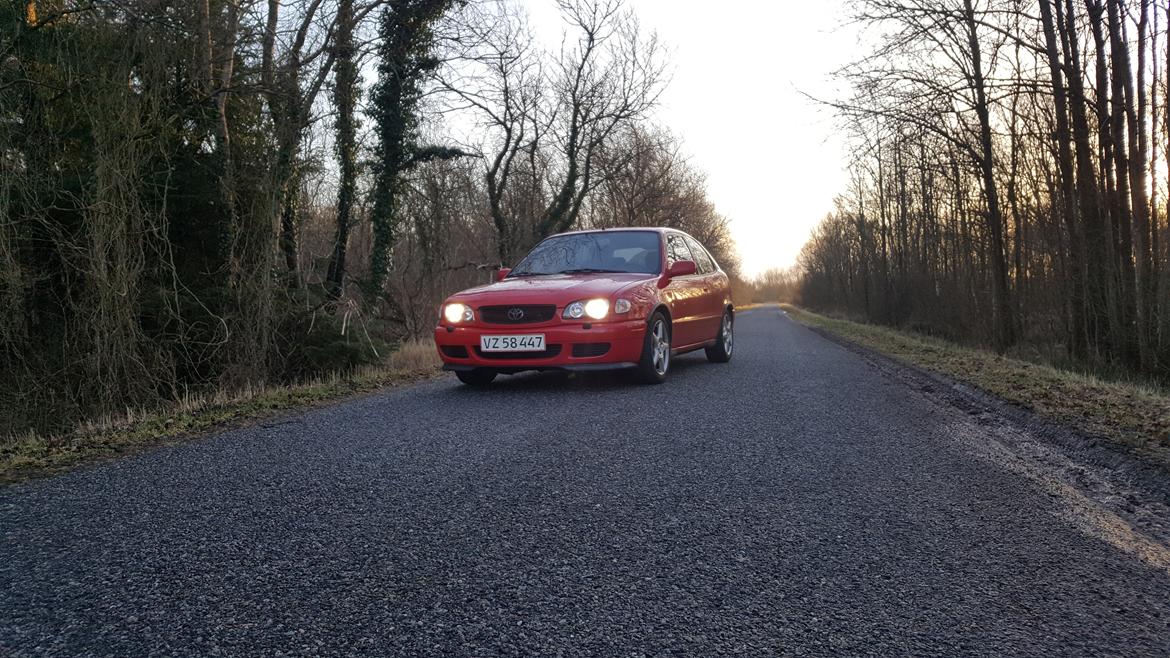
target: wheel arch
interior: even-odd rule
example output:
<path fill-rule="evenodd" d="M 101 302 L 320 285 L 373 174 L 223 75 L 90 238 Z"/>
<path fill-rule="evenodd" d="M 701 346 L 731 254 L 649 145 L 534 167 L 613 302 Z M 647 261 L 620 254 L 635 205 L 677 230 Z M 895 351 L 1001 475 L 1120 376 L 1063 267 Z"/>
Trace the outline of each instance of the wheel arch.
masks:
<path fill-rule="evenodd" d="M 649 319 L 657 312 L 661 312 L 665 317 L 670 328 L 673 330 L 673 317 L 668 306 L 663 302 L 658 302 L 646 317 L 647 317 L 647 326 L 649 326 Z"/>

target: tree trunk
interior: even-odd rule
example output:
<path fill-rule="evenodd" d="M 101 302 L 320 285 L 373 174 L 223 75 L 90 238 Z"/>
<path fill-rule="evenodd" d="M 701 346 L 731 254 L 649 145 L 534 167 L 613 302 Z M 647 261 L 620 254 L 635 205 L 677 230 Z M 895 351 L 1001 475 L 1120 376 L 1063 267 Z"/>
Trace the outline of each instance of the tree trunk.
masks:
<path fill-rule="evenodd" d="M 330 299 L 336 300 L 343 294 L 346 253 L 357 177 L 355 112 L 358 90 L 353 38 L 354 20 L 353 0 L 340 0 L 338 10 L 336 46 L 336 73 L 334 98 L 338 113 L 336 128 L 340 175 L 334 247 L 327 274 L 327 293 Z"/>
<path fill-rule="evenodd" d="M 1053 136 L 1057 148 L 1061 195 L 1061 210 L 1069 241 L 1068 263 L 1069 297 L 1068 303 L 1070 328 L 1068 346 L 1069 355 L 1082 360 L 1086 354 L 1083 268 L 1082 264 L 1083 250 L 1078 216 L 1068 114 L 1068 102 L 1062 72 L 1062 66 L 1058 50 L 1052 3 L 1060 0 L 1040 0 L 1041 13 L 1050 77 L 1053 89 L 1056 124 L 1056 130 Z"/>
<path fill-rule="evenodd" d="M 207 59 L 206 66 L 207 82 L 210 87 L 210 97 L 215 113 L 216 156 L 219 162 L 219 183 L 221 199 L 226 211 L 219 230 L 220 252 L 230 260 L 234 260 L 235 236 L 239 226 L 235 169 L 235 164 L 232 152 L 230 122 L 228 115 L 228 103 L 234 71 L 235 52 L 240 18 L 240 6 L 233 2 L 227 3 L 228 11 L 227 22 L 222 41 L 221 52 L 217 58 L 214 53 L 214 42 L 207 1 L 200 4 L 201 21 L 205 30 L 206 52 Z M 217 62 L 220 68 L 218 79 L 214 71 Z"/>
<path fill-rule="evenodd" d="M 1127 101 L 1124 105 L 1126 121 L 1129 133 L 1129 169 L 1132 215 L 1132 242 L 1133 258 L 1125 272 L 1133 277 L 1129 287 L 1132 291 L 1133 331 L 1137 350 L 1136 363 L 1142 370 L 1152 369 L 1152 357 L 1149 339 L 1150 335 L 1149 308 L 1153 301 L 1150 274 L 1152 267 L 1152 255 L 1150 251 L 1150 210 L 1147 183 L 1148 142 L 1146 137 L 1147 103 L 1145 81 L 1149 8 L 1149 0 L 1140 0 L 1141 6 L 1138 28 L 1138 63 L 1136 71 L 1136 86 L 1130 75 L 1130 56 L 1128 42 L 1125 38 L 1118 0 L 1109 0 L 1112 48 L 1115 80 L 1120 80 Z"/>
<path fill-rule="evenodd" d="M 1132 204 L 1134 189 L 1140 182 L 1131 179 L 1131 163 L 1129 145 L 1134 135 L 1126 133 L 1126 120 L 1127 106 L 1131 103 L 1132 85 L 1126 85 L 1129 75 L 1129 62 L 1128 47 L 1124 42 L 1119 14 L 1115 0 L 1107 0 L 1109 20 L 1108 28 L 1113 67 L 1111 74 L 1111 94 L 1109 131 L 1112 143 L 1113 167 L 1116 176 L 1115 229 L 1114 279 L 1117 297 L 1112 326 L 1115 343 L 1121 347 L 1120 355 L 1128 364 L 1136 361 L 1136 342 L 1133 333 L 1135 311 L 1133 245 L 1133 215 L 1139 210 Z M 1104 69 L 1103 53 L 1099 52 L 1099 60 Z M 1094 20 L 1094 26 L 1099 25 L 1099 20 Z"/>
<path fill-rule="evenodd" d="M 1088 342 L 1097 351 L 1109 351 L 1107 328 L 1106 261 L 1105 255 L 1106 239 L 1101 203 L 1094 164 L 1094 155 L 1090 143 L 1090 130 L 1087 116 L 1078 38 L 1072 0 L 1065 0 L 1064 14 L 1058 23 L 1066 62 L 1068 67 L 1067 84 L 1073 141 L 1075 149 L 1080 216 L 1082 220 L 1085 252 L 1085 299 Z"/>
<path fill-rule="evenodd" d="M 994 168 L 993 138 L 982 63 L 981 47 L 978 38 L 976 17 L 971 0 L 964 0 L 964 9 L 971 61 L 971 81 L 975 94 L 975 109 L 979 122 L 981 154 L 979 161 L 987 205 L 987 224 L 990 242 L 988 256 L 991 261 L 992 275 L 992 294 L 994 335 L 993 340 L 996 349 L 1001 352 L 1015 342 L 1014 319 L 1012 315 L 1003 236 L 1003 220 Z"/>
<path fill-rule="evenodd" d="M 274 90 L 275 45 L 277 28 L 279 20 L 280 0 L 268 0 L 265 28 L 262 40 L 262 55 L 261 78 L 264 88 L 264 93 L 268 96 L 270 104 Z"/>

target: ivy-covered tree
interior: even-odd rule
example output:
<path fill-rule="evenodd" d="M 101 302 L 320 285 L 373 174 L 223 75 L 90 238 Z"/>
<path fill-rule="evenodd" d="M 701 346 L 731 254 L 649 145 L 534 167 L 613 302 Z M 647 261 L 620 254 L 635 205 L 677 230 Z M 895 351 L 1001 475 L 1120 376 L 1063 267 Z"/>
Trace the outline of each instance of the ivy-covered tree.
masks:
<path fill-rule="evenodd" d="M 451 148 L 422 145 L 419 134 L 420 108 L 427 78 L 442 64 L 434 54 L 436 22 L 455 4 L 454 0 L 390 0 L 383 12 L 379 26 L 378 80 L 372 91 L 370 114 L 375 122 L 378 141 L 373 165 L 374 175 L 372 222 L 374 241 L 370 264 L 371 272 L 368 288 L 375 296 L 381 289 L 388 269 L 399 215 L 398 208 L 405 173 L 423 161 L 456 157 L 462 152 Z"/>
<path fill-rule="evenodd" d="M 358 80 L 353 33 L 355 20 L 353 0 L 340 0 L 338 7 L 336 44 L 335 48 L 337 60 L 334 99 L 337 110 L 336 131 L 336 146 L 340 173 L 338 194 L 335 242 L 327 273 L 326 281 L 327 295 L 334 301 L 342 295 L 349 230 L 355 195 L 357 172 L 357 150 L 355 109 L 360 92 Z"/>

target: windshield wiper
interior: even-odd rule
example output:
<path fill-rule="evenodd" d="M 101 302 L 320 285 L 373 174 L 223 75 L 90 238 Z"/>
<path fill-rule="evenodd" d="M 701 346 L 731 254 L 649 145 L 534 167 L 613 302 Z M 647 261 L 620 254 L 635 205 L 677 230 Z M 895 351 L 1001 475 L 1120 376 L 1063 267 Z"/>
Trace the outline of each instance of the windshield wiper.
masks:
<path fill-rule="evenodd" d="M 626 273 L 623 271 L 619 270 L 595 268 L 577 268 L 573 269 L 560 270 L 559 274 L 573 274 L 596 273 Z"/>

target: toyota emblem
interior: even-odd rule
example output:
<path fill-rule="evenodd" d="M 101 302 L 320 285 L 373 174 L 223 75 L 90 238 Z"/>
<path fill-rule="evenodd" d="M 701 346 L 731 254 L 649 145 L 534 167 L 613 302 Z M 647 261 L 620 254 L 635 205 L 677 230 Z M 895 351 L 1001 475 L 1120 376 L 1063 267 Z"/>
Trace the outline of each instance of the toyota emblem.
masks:
<path fill-rule="evenodd" d="M 518 307 L 514 307 L 508 310 L 507 316 L 512 322 L 517 322 L 524 318 L 525 313 L 523 309 Z"/>

